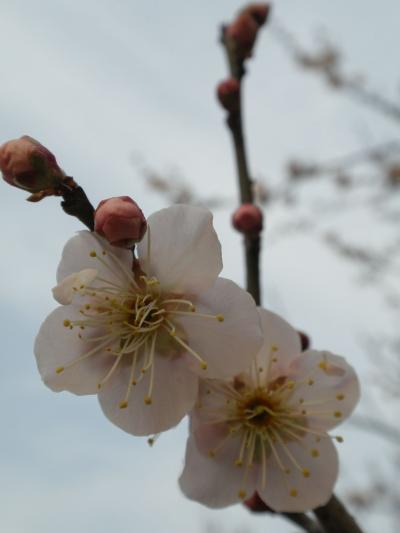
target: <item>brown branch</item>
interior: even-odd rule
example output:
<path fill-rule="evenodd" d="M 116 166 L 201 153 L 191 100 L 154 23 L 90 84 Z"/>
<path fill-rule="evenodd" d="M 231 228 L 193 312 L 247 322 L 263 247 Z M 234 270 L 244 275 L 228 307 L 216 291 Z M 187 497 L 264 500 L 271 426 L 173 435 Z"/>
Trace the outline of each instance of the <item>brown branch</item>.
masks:
<path fill-rule="evenodd" d="M 63 184 L 60 190 L 63 200 L 61 203 L 63 210 L 68 214 L 77 218 L 92 231 L 94 230 L 94 209 L 83 189 L 72 180 L 71 179 L 72 185 L 71 186 Z"/>
<path fill-rule="evenodd" d="M 232 136 L 234 148 L 240 193 L 240 199 L 241 203 L 254 203 L 254 199 L 252 187 L 252 182 L 248 168 L 246 149 L 243 129 L 242 108 L 242 82 L 245 71 L 243 67 L 243 62 L 236 57 L 234 44 L 231 39 L 227 37 L 223 27 L 221 41 L 226 53 L 231 77 L 236 79 L 240 84 L 237 104 L 234 110 L 229 111 L 227 121 L 228 126 Z M 260 278 L 259 266 L 260 244 L 260 234 L 254 235 L 247 235 L 244 237 L 246 268 L 246 287 L 248 291 L 253 297 L 258 305 L 261 303 Z"/>
<path fill-rule="evenodd" d="M 333 495 L 327 504 L 314 510 L 314 513 L 323 527 L 325 533 L 362 533 L 362 531 L 359 527 L 354 519 L 348 512 L 342 503 L 337 499 L 335 495 Z"/>

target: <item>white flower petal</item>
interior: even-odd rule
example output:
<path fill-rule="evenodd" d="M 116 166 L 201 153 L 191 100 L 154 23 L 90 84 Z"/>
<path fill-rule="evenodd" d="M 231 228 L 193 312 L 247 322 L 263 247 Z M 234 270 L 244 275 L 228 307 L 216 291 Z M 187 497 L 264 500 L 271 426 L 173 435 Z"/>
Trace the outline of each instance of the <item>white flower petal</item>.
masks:
<path fill-rule="evenodd" d="M 293 361 L 289 368 L 289 376 L 296 384 L 288 405 L 298 405 L 301 401 L 301 409 L 306 411 L 309 426 L 326 430 L 335 427 L 351 414 L 359 400 L 360 394 L 360 388 L 358 379 L 354 370 L 343 357 L 324 351 L 308 350 Z"/>
<path fill-rule="evenodd" d="M 106 371 L 110 363 L 115 358 L 102 351 L 97 353 L 67 368 L 72 361 L 96 347 L 95 343 L 86 342 L 78 337 L 79 328 L 70 329 L 64 326 L 64 320 L 81 319 L 78 310 L 72 306 L 63 306 L 54 310 L 46 319 L 40 329 L 35 341 L 34 351 L 41 376 L 46 385 L 55 391 L 67 390 L 79 395 L 88 394 L 93 394 L 97 392 L 97 384 Z M 84 334 L 89 338 L 101 334 L 102 330 L 96 328 Z M 62 372 L 57 373 L 56 369 L 64 368 Z"/>
<path fill-rule="evenodd" d="M 75 294 L 77 293 L 82 286 L 90 285 L 97 276 L 99 272 L 95 269 L 84 269 L 79 272 L 71 274 L 65 278 L 56 286 L 52 290 L 55 300 L 62 305 L 67 305 L 71 303 Z"/>
<path fill-rule="evenodd" d="M 279 443 L 275 443 L 276 450 L 284 466 L 290 470 L 289 474 L 282 472 L 272 453 L 267 457 L 266 478 L 266 483 L 264 488 L 259 478 L 257 489 L 258 493 L 265 503 L 277 512 L 303 512 L 325 504 L 331 497 L 338 473 L 338 459 L 335 447 L 327 436 L 316 443 L 315 436 L 307 435 L 301 441 L 295 440 L 289 441 L 285 445 L 301 467 L 309 477 L 305 477 L 303 472 L 299 471 Z"/>
<path fill-rule="evenodd" d="M 120 409 L 120 403 L 124 400 L 128 387 L 131 367 L 125 363 L 120 365 L 109 380 L 99 392 L 99 399 L 102 410 L 109 420 L 122 429 L 134 435 L 151 435 L 167 430 L 179 423 L 182 418 L 193 408 L 197 397 L 198 389 L 198 377 L 188 370 L 184 358 L 179 358 L 171 359 L 155 354 L 154 381 L 152 397 L 152 403 L 148 406 L 143 399 L 148 395 L 150 370 L 136 386 L 132 387 L 127 407 Z"/>
<path fill-rule="evenodd" d="M 264 372 L 260 373 L 261 381 L 266 374 L 265 372 L 269 365 L 270 360 L 272 357 L 274 362 L 269 366 L 268 379 L 271 380 L 276 375 L 282 375 L 290 362 L 301 353 L 301 343 L 299 334 L 291 325 L 279 316 L 262 308 L 259 308 L 262 328 L 264 335 L 264 343 L 257 357 L 257 364 L 259 368 L 263 368 Z"/>
<path fill-rule="evenodd" d="M 202 294 L 194 301 L 196 312 L 179 319 L 187 338 L 186 343 L 201 356 L 207 362 L 207 369 L 203 370 L 194 356 L 191 362 L 192 369 L 203 377 L 220 378 L 230 377 L 248 368 L 262 344 L 263 338 L 258 313 L 253 298 L 245 291 L 229 280 L 220 277 L 209 290 Z M 204 318 L 196 316 L 197 312 L 213 315 L 222 315 L 225 319 L 221 322 L 214 318 Z"/>
<path fill-rule="evenodd" d="M 148 219 L 148 231 L 144 238 L 138 245 L 138 252 L 141 266 L 149 276 L 155 276 L 160 282 L 164 290 L 187 294 L 194 293 L 208 289 L 214 282 L 222 268 L 221 246 L 212 224 L 212 215 L 210 211 L 199 207 L 184 205 L 175 205 L 152 214 Z M 150 236 L 150 261 L 148 257 L 149 234 Z"/>
<path fill-rule="evenodd" d="M 57 281 L 60 282 L 70 275 L 85 269 L 97 269 L 99 277 L 103 278 L 123 286 L 129 283 L 127 272 L 131 272 L 133 258 L 132 251 L 112 246 L 104 239 L 99 236 L 95 233 L 84 230 L 79 232 L 67 242 L 63 250 L 61 260 L 57 272 Z M 97 257 L 93 257 L 89 254 L 95 250 Z M 106 255 L 102 254 L 105 250 Z"/>
<path fill-rule="evenodd" d="M 187 442 L 186 454 L 184 469 L 179 479 L 180 488 L 188 498 L 199 502 L 211 508 L 221 508 L 242 501 L 239 497 L 238 493 L 242 486 L 243 470 L 232 464 L 227 464 L 219 461 L 200 452 L 197 447 L 194 437 L 190 436 Z M 254 479 L 249 479 L 246 488 L 249 496 L 253 493 L 255 485 Z"/>

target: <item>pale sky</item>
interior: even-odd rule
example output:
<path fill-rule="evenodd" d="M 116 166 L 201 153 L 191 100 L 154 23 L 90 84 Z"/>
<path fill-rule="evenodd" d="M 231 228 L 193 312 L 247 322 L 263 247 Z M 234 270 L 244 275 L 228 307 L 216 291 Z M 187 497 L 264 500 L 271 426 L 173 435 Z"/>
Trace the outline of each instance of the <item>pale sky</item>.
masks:
<path fill-rule="evenodd" d="M 215 213 L 215 224 L 223 246 L 224 275 L 243 283 L 241 238 L 230 229 L 229 220 L 237 193 L 230 141 L 214 96 L 215 84 L 227 75 L 223 55 L 217 41 L 219 23 L 230 20 L 242 2 L 223 0 L 217 2 L 76 0 L 2 0 L 0 8 L 0 47 L 2 51 L 0 143 L 27 133 L 54 151 L 61 166 L 83 186 L 95 206 L 103 197 L 131 195 L 148 215 L 166 203 L 147 189 L 131 161 L 134 152 L 160 171 L 176 167 L 204 197 L 217 193 L 233 199 L 232 205 Z M 55 394 L 42 385 L 33 356 L 33 340 L 43 319 L 56 305 L 50 296 L 61 251 L 66 240 L 81 227 L 78 221 L 63 214 L 56 199 L 46 199 L 40 204 L 27 204 L 24 192 L 0 183 L 2 242 L 0 276 L 3 367 L 0 376 L 0 414 L 3 425 L 0 460 L 0 529 L 9 533 L 97 533 L 204 532 L 208 524 L 217 524 L 221 533 L 291 532 L 295 528 L 278 518 L 251 516 L 239 506 L 222 511 L 211 511 L 185 499 L 177 487 L 185 447 L 186 421 L 161 437 L 151 450 L 144 440 L 123 433 L 104 418 L 95 398 L 79 398 L 67 393 Z M 320 79 L 299 72 L 265 28 L 260 37 L 246 84 L 246 123 L 252 172 L 276 183 L 283 177 L 283 164 L 290 155 L 330 158 L 368 144 L 396 138 L 397 126 L 328 89 Z M 268 231 L 283 214 L 267 212 L 263 264 L 264 304 L 283 314 L 294 326 L 310 332 L 315 347 L 343 354 L 359 369 L 369 391 L 371 383 L 369 369 L 359 344 L 360 332 L 386 325 L 384 316 L 375 292 L 354 285 L 355 272 L 324 248 L 303 236 L 268 247 Z M 382 3 L 357 0 L 334 2 L 327 0 L 277 0 L 273 14 L 309 45 L 313 34 L 326 32 L 346 50 L 349 71 L 369 72 L 371 85 L 396 97 L 399 4 L 393 0 Z M 367 481 L 377 445 L 384 452 L 384 443 L 346 425 L 341 432 L 347 438 L 339 450 L 343 465 L 339 493 Z M 366 531 L 391 531 L 383 515 L 372 515 L 366 523 Z M 357 229 L 366 237 L 368 230 L 361 225 Z"/>

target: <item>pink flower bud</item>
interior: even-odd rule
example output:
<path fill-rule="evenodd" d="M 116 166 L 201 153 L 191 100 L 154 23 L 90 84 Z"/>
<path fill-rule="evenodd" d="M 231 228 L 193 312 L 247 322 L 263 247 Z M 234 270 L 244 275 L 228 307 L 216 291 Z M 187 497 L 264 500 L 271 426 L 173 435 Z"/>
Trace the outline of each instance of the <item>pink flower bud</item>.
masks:
<path fill-rule="evenodd" d="M 249 203 L 245 203 L 238 207 L 234 213 L 232 219 L 232 223 L 235 229 L 240 232 L 249 235 L 256 235 L 262 230 L 263 226 L 263 214 L 260 208 L 253 204 Z"/>
<path fill-rule="evenodd" d="M 35 193 L 49 189 L 55 189 L 65 177 L 65 174 L 58 165 L 55 156 L 46 148 L 33 138 L 28 136 L 23 136 L 19 139 L 11 140 L 0 146 L 0 169 L 3 175 L 3 179 L 10 185 Z"/>
<path fill-rule="evenodd" d="M 239 101 L 239 97 L 240 85 L 239 81 L 233 78 L 230 78 L 219 83 L 217 87 L 217 97 L 222 107 L 231 112 L 235 111 L 238 107 Z"/>
<path fill-rule="evenodd" d="M 251 56 L 252 51 L 256 38 L 259 27 L 259 25 L 253 17 L 253 16 L 246 12 L 242 12 L 230 25 L 226 26 L 226 36 L 231 39 L 232 39 L 235 44 L 235 48 L 238 58 L 242 60 Z"/>
<path fill-rule="evenodd" d="M 243 9 L 241 13 L 246 13 L 250 14 L 260 27 L 267 21 L 270 11 L 270 5 L 266 3 L 253 3 L 255 4 L 250 4 Z"/>
<path fill-rule="evenodd" d="M 138 242 L 142 240 L 147 228 L 147 223 L 144 214 L 136 203 L 128 196 L 115 197 L 104 200 L 100 202 L 95 212 L 95 231 L 108 240 L 112 245 L 129 248 Z"/>

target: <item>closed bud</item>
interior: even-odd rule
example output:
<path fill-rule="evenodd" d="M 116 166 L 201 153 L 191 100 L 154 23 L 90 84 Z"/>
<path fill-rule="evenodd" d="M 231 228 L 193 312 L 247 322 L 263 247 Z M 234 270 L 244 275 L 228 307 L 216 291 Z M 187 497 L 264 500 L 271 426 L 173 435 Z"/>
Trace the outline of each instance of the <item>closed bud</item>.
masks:
<path fill-rule="evenodd" d="M 243 12 L 237 16 L 235 20 L 225 28 L 226 36 L 234 42 L 235 46 L 235 51 L 239 59 L 243 60 L 251 56 L 253 47 L 255 42 L 259 26 L 255 19 L 248 12 Z"/>
<path fill-rule="evenodd" d="M 250 14 L 260 27 L 267 21 L 270 11 L 270 5 L 266 3 L 253 3 L 255 4 L 250 4 L 243 9 L 241 13 L 246 13 Z"/>
<path fill-rule="evenodd" d="M 245 203 L 238 207 L 234 213 L 232 219 L 232 224 L 236 230 L 247 235 L 256 235 L 262 231 L 263 225 L 263 214 L 260 208 L 253 204 L 249 203 Z"/>
<path fill-rule="evenodd" d="M 239 81 L 234 78 L 230 78 L 219 83 L 217 87 L 217 97 L 222 107 L 231 112 L 235 111 L 238 107 L 239 103 L 239 99 L 240 85 Z"/>
<path fill-rule="evenodd" d="M 121 247 L 130 248 L 136 243 L 142 240 L 147 228 L 147 223 L 144 214 L 136 203 L 128 196 L 116 197 L 104 200 L 100 202 L 95 212 L 95 231 L 107 239 L 110 244 Z"/>
<path fill-rule="evenodd" d="M 21 138 L 9 141 L 0 146 L 0 169 L 6 182 L 11 185 L 35 194 L 44 191 L 55 191 L 60 184 L 65 178 L 65 174 L 58 165 L 55 156 L 46 148 L 33 138 L 28 136 L 22 136 Z"/>

